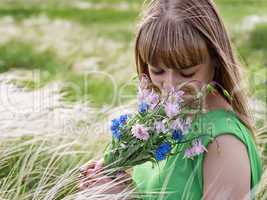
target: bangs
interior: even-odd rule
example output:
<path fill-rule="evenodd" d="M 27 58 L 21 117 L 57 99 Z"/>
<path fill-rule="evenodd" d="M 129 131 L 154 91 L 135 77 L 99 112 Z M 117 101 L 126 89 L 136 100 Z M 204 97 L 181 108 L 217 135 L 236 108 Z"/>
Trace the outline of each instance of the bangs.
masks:
<path fill-rule="evenodd" d="M 208 49 L 207 44 L 203 36 L 201 36 L 199 32 L 191 26 L 183 21 L 175 21 L 170 19 L 166 19 L 162 19 L 156 20 L 142 26 L 139 31 L 138 39 L 136 45 L 136 49 L 141 58 L 143 63 L 146 63 L 155 67 L 162 65 L 168 68 L 174 68 L 179 69 L 201 64 L 206 62 L 209 57 L 209 53 Z"/>

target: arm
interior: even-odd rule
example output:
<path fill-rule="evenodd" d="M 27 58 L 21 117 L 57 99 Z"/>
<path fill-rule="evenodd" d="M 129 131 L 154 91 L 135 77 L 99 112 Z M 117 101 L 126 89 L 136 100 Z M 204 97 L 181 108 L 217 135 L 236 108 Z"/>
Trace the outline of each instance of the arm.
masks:
<path fill-rule="evenodd" d="M 204 181 L 203 192 L 203 200 L 213 200 L 230 199 L 239 200 L 243 199 L 250 191 L 250 164 L 248 155 L 246 147 L 239 139 L 232 135 L 227 134 L 216 137 L 220 150 L 219 154 L 217 150 L 217 145 L 215 140 L 209 144 L 207 148 L 208 152 L 206 154 L 204 158 L 203 165 L 203 177 Z"/>

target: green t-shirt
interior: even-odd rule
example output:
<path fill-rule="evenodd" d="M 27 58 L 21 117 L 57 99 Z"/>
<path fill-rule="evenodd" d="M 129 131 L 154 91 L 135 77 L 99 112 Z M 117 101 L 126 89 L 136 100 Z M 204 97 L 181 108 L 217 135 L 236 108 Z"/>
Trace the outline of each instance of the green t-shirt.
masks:
<path fill-rule="evenodd" d="M 203 190 L 203 159 L 205 153 L 195 156 L 193 160 L 188 158 L 182 159 L 184 155 L 183 153 L 171 157 L 167 160 L 160 161 L 159 165 L 155 165 L 152 169 L 152 163 L 148 162 L 134 167 L 133 170 L 132 176 L 137 186 L 137 191 L 152 195 L 142 198 L 145 200 L 161 200 L 159 199 L 168 200 L 198 200 L 202 198 Z M 234 135 L 246 145 L 250 160 L 251 174 L 251 197 L 254 196 L 255 188 L 260 181 L 263 169 L 262 162 L 250 131 L 239 119 L 236 114 L 232 111 L 220 108 L 218 109 L 212 110 L 205 113 L 199 113 L 193 121 L 188 134 L 193 131 L 199 133 L 210 133 L 215 137 L 219 135 L 228 134 Z M 203 145 L 207 148 L 208 144 L 211 142 L 210 137 L 206 136 L 201 138 Z M 240 179 L 241 182 L 243 177 L 235 177 Z M 180 144 L 179 150 L 183 149 Z"/>

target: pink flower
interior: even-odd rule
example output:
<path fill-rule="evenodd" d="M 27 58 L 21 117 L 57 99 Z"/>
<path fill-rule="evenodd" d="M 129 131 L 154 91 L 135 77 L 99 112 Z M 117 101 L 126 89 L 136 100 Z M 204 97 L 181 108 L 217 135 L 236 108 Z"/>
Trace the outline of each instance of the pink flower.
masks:
<path fill-rule="evenodd" d="M 161 133 L 166 131 L 165 125 L 164 125 L 163 121 L 156 121 L 154 124 L 155 128 L 157 133 Z"/>
<path fill-rule="evenodd" d="M 148 128 L 143 126 L 144 125 L 139 124 L 135 124 L 132 128 L 131 130 L 134 137 L 135 137 L 142 140 L 148 140 L 149 137 Z"/>
<path fill-rule="evenodd" d="M 176 103 L 180 103 L 184 101 L 183 99 L 184 91 L 180 90 L 175 91 L 173 92 L 174 100 Z"/>
<path fill-rule="evenodd" d="M 183 158 L 187 157 L 185 158 L 191 158 L 192 159 L 194 155 L 194 149 L 193 148 L 189 148 L 185 150 L 185 153 Z"/>
<path fill-rule="evenodd" d="M 152 90 L 151 91 L 147 97 L 147 102 L 151 109 L 154 109 L 159 102 L 160 98 L 160 96 Z"/>
<path fill-rule="evenodd" d="M 193 147 L 191 148 L 194 148 L 195 155 L 198 155 L 204 152 L 205 150 L 207 153 L 207 150 L 203 144 L 202 146 L 202 143 L 200 139 L 196 139 L 193 143 Z"/>
<path fill-rule="evenodd" d="M 154 109 L 159 102 L 160 100 L 160 96 L 155 92 L 151 89 L 143 89 L 140 87 L 139 86 L 138 97 L 138 102 L 143 102 L 147 104 L 148 105 L 150 109 Z"/>
<path fill-rule="evenodd" d="M 177 115 L 180 111 L 180 106 L 177 104 L 169 102 L 166 102 L 164 106 L 164 108 L 166 115 L 170 118 L 171 118 Z"/>
<path fill-rule="evenodd" d="M 183 130 L 185 134 L 187 134 L 190 127 L 192 123 L 192 121 L 191 117 L 187 117 L 183 125 Z"/>
<path fill-rule="evenodd" d="M 173 121 L 172 122 L 170 125 L 171 129 L 175 130 L 176 129 L 181 129 L 183 132 L 183 128 L 184 126 L 181 119 L 179 118 L 178 118 Z"/>
<path fill-rule="evenodd" d="M 191 124 L 190 118 L 185 119 L 187 120 L 183 120 L 180 118 L 179 118 L 175 119 L 175 120 L 171 122 L 170 127 L 170 128 L 174 130 L 177 129 L 181 129 L 184 134 L 187 134 L 188 132 L 188 130 Z"/>
<path fill-rule="evenodd" d="M 209 151 L 205 148 L 204 144 L 203 146 L 200 139 L 195 139 L 197 140 L 193 141 L 193 147 L 189 148 L 185 150 L 185 153 L 183 158 L 185 158 L 185 157 L 193 159 L 193 157 L 202 153 L 205 151 L 207 152 Z"/>
<path fill-rule="evenodd" d="M 146 102 L 147 97 L 149 96 L 150 90 L 146 89 L 141 89 L 139 86 L 138 93 L 138 101 L 141 102 Z"/>
<path fill-rule="evenodd" d="M 173 87 L 172 86 L 169 90 L 168 88 L 167 94 L 168 92 L 168 101 L 176 104 L 179 104 L 184 101 L 183 98 L 183 96 L 185 92 L 181 90 L 178 90 Z"/>

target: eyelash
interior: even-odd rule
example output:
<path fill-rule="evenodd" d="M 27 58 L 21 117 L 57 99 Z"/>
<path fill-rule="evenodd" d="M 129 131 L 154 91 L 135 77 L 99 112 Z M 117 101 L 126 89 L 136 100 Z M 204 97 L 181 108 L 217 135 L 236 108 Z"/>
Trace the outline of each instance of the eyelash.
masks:
<path fill-rule="evenodd" d="M 158 75 L 163 74 L 165 72 L 162 70 L 160 71 L 152 71 L 153 74 Z"/>
<path fill-rule="evenodd" d="M 183 77 L 188 78 L 189 78 L 195 75 L 195 73 L 190 73 L 192 74 L 184 75 L 186 74 L 181 74 Z"/>
<path fill-rule="evenodd" d="M 189 78 L 193 76 L 194 76 L 195 73 L 193 73 L 186 75 L 181 73 L 181 75 L 185 78 Z M 162 70 L 157 72 L 156 71 L 152 71 L 153 74 L 158 75 L 162 74 L 165 72 Z"/>

